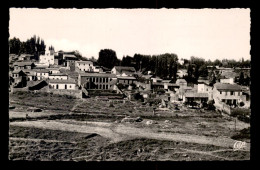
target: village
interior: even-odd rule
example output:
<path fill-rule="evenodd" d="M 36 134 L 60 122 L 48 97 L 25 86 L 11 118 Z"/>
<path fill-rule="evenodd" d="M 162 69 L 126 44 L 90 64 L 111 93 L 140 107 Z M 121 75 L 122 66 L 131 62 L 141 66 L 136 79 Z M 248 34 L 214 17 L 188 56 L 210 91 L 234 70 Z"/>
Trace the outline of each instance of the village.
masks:
<path fill-rule="evenodd" d="M 80 99 L 94 96 L 98 96 L 109 99 L 114 97 L 122 99 L 132 100 L 138 93 L 143 102 L 152 99 L 159 99 L 161 104 L 159 108 L 174 108 L 173 104 L 187 104 L 191 107 L 201 108 L 210 101 L 214 100 L 214 105 L 217 110 L 230 114 L 232 109 L 239 108 L 250 109 L 250 91 L 249 86 L 241 86 L 234 82 L 238 74 L 235 70 L 250 72 L 250 68 L 234 68 L 214 67 L 214 72 L 221 74 L 219 81 L 211 85 L 209 80 L 204 77 L 200 77 L 197 84 L 189 86 L 183 77 L 187 74 L 187 69 L 179 69 L 177 73 L 177 79 L 175 83 L 170 80 L 164 80 L 159 77 L 155 76 L 149 70 L 145 76 L 140 70 L 137 70 L 133 67 L 119 66 L 115 66 L 110 70 L 102 66 L 98 66 L 89 60 L 85 61 L 80 60 L 74 55 L 62 51 L 56 52 L 50 50 L 44 55 L 39 55 L 39 61 L 32 59 L 32 55 L 21 54 L 14 63 L 10 62 L 10 66 L 13 70 L 9 72 L 10 79 L 9 86 L 9 92 L 22 91 L 30 91 L 45 92 L 57 94 L 67 94 Z M 10 54 L 10 59 L 15 57 Z M 208 69 L 213 70 L 210 66 Z"/>
<path fill-rule="evenodd" d="M 26 54 L 17 55 L 9 54 L 10 74 L 9 91 L 10 95 L 9 102 L 9 117 L 11 124 L 11 146 L 15 146 L 18 139 L 16 135 L 30 133 L 25 136 L 35 136 L 34 132 L 46 134 L 47 131 L 60 130 L 67 133 L 79 133 L 103 136 L 102 143 L 106 143 L 107 139 L 112 139 L 112 143 L 125 141 L 131 143 L 129 139 L 143 140 L 148 139 L 170 140 L 186 142 L 190 143 L 189 137 L 179 136 L 172 136 L 172 133 L 180 135 L 189 134 L 196 135 L 192 141 L 199 144 L 206 144 L 210 146 L 227 147 L 222 156 L 212 154 L 209 159 L 204 156 L 210 153 L 202 153 L 200 157 L 190 156 L 189 150 L 177 157 L 162 156 L 163 158 L 149 156 L 149 151 L 142 158 L 140 148 L 140 140 L 137 146 L 137 151 L 133 151 L 134 156 L 129 160 L 213 160 L 217 159 L 226 160 L 230 158 L 230 149 L 236 140 L 251 142 L 248 136 L 250 125 L 250 87 L 238 85 L 235 81 L 241 71 L 250 72 L 250 68 L 207 67 L 208 70 L 221 75 L 219 79 L 213 85 L 206 77 L 200 77 L 197 84 L 190 85 L 184 78 L 187 74 L 187 69 L 178 69 L 176 82 L 155 76 L 150 70 L 145 74 L 133 67 L 125 66 L 115 66 L 111 69 L 101 66 L 90 60 L 81 60 L 71 53 L 49 49 L 44 55 L 40 55 L 36 60 L 34 55 Z M 14 160 L 32 160 L 55 160 L 72 159 L 67 152 L 60 155 L 44 156 L 37 152 L 28 156 L 32 149 L 28 148 L 24 155 L 19 152 L 18 156 L 14 150 L 11 154 Z M 103 158 L 105 153 L 98 154 L 92 150 L 92 158 L 85 158 L 83 153 L 78 154 L 74 160 L 127 160 L 129 155 L 122 158 L 118 156 Z M 234 159 L 249 159 L 249 150 L 239 150 L 240 154 L 236 154 Z M 37 141 L 23 138 L 25 146 Z M 41 139 L 39 145 L 46 147 L 44 142 L 51 142 L 46 139 Z M 198 139 L 213 135 L 214 139 Z M 218 140 L 225 141 L 220 146 Z M 96 143 L 91 147 L 101 147 Z M 119 130 L 114 134 L 113 127 Z M 225 134 L 224 140 L 218 138 Z M 204 130 L 197 130 L 198 126 Z M 72 124 L 74 127 L 65 127 Z M 169 133 L 165 137 L 163 133 Z M 47 132 L 50 134 L 58 132 Z M 20 128 L 25 128 L 22 132 Z M 112 130 L 107 132 L 108 128 Z M 60 125 L 56 123 L 64 123 Z"/>
<path fill-rule="evenodd" d="M 249 7 L 217 9 L 209 8 L 198 9 L 182 8 L 167 8 L 154 1 L 155 8 L 135 8 L 131 9 L 118 7 L 98 8 L 60 7 L 56 5 L 49 7 L 10 7 L 8 15 L 8 55 L 9 59 L 8 82 L 8 142 L 8 160 L 19 165 L 25 162 L 41 161 L 45 162 L 73 162 L 72 167 L 80 161 L 86 168 L 89 162 L 110 162 L 114 161 L 127 162 L 151 162 L 156 170 L 160 168 L 158 162 L 233 161 L 248 162 L 252 160 L 251 144 L 253 139 L 251 121 L 256 118 L 251 110 L 253 96 L 251 97 L 253 77 L 253 71 L 251 47 L 251 11 Z"/>

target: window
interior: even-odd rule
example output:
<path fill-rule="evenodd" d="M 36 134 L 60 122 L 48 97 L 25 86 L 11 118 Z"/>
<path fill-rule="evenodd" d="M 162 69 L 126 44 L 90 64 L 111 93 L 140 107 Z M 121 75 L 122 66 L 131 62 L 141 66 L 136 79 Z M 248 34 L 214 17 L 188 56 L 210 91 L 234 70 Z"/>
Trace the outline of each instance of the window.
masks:
<path fill-rule="evenodd" d="M 90 64 L 89 65 L 90 67 Z"/>
<path fill-rule="evenodd" d="M 232 91 L 229 93 L 232 95 L 234 95 L 234 92 Z"/>
<path fill-rule="evenodd" d="M 238 92 L 238 96 L 240 96 L 240 92 Z"/>
<path fill-rule="evenodd" d="M 72 88 L 71 84 L 69 87 L 70 88 Z"/>
<path fill-rule="evenodd" d="M 65 89 L 67 89 L 67 85 L 65 83 Z"/>

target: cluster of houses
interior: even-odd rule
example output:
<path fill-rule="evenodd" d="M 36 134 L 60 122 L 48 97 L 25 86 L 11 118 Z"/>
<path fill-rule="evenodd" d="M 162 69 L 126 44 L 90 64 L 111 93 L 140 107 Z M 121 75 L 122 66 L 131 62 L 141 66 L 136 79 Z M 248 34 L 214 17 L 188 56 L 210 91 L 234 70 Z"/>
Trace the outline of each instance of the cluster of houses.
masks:
<path fill-rule="evenodd" d="M 21 55 L 16 62 L 12 63 L 13 70 L 10 71 L 10 91 L 15 88 L 23 88 L 36 89 L 32 87 L 36 87 L 42 88 L 39 84 L 43 81 L 47 83 L 47 88 L 55 90 L 64 91 L 82 90 L 82 92 L 93 90 L 101 90 L 105 91 L 114 90 L 119 90 L 131 99 L 131 96 L 136 92 L 140 93 L 144 99 L 147 99 L 159 91 L 164 91 L 162 96 L 166 97 L 162 100 L 169 102 L 183 102 L 192 103 L 196 102 L 200 105 L 209 101 L 210 100 L 214 100 L 216 107 L 221 107 L 225 104 L 234 107 L 243 106 L 239 103 L 244 102 L 243 107 L 250 108 L 250 91 L 248 87 L 243 87 L 234 83 L 234 78 L 226 77 L 225 76 L 212 86 L 210 86 L 209 81 L 204 79 L 199 79 L 197 84 L 189 86 L 183 77 L 187 74 L 187 70 L 183 69 L 178 70 L 178 78 L 176 82 L 172 82 L 171 80 L 164 80 L 151 74 L 145 75 L 142 74 L 133 67 L 114 66 L 111 70 L 97 65 L 91 61 L 81 61 L 74 55 L 62 51 L 56 52 L 52 50 L 42 55 L 39 56 L 39 60 L 31 60 L 31 55 Z M 217 71 L 221 71 L 221 73 L 230 72 L 230 69 L 215 68 Z M 119 89 L 119 84 L 124 85 L 125 89 Z M 140 77 L 143 81 L 138 81 Z"/>

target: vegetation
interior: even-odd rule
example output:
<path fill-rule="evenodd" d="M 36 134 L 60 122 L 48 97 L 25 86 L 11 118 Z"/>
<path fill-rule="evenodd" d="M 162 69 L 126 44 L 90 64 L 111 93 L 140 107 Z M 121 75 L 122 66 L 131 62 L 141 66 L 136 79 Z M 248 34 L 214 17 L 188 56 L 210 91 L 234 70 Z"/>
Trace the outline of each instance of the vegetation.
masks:
<path fill-rule="evenodd" d="M 107 68 L 112 69 L 114 66 L 119 65 L 119 60 L 117 59 L 116 52 L 110 49 L 102 49 L 101 51 L 100 49 L 99 55 L 99 59 L 98 57 L 97 63 L 101 66 L 103 66 Z"/>
<path fill-rule="evenodd" d="M 45 50 L 46 46 L 44 40 L 39 37 L 35 37 L 37 36 L 35 35 L 29 39 L 28 40 L 24 42 L 20 41 L 20 39 L 15 37 L 9 40 L 10 55 L 11 54 L 15 54 L 19 55 L 24 53 L 27 54 L 36 55 L 45 54 Z"/>

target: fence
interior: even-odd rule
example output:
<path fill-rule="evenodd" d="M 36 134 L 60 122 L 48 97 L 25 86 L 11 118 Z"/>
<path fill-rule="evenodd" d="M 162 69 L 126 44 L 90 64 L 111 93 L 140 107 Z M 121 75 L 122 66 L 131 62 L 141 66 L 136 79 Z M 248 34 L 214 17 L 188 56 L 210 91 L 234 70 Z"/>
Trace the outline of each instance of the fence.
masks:
<path fill-rule="evenodd" d="M 228 105 L 222 102 L 216 101 L 214 105 L 215 105 L 216 108 L 222 112 L 226 113 L 230 115 L 231 113 L 231 107 Z"/>

